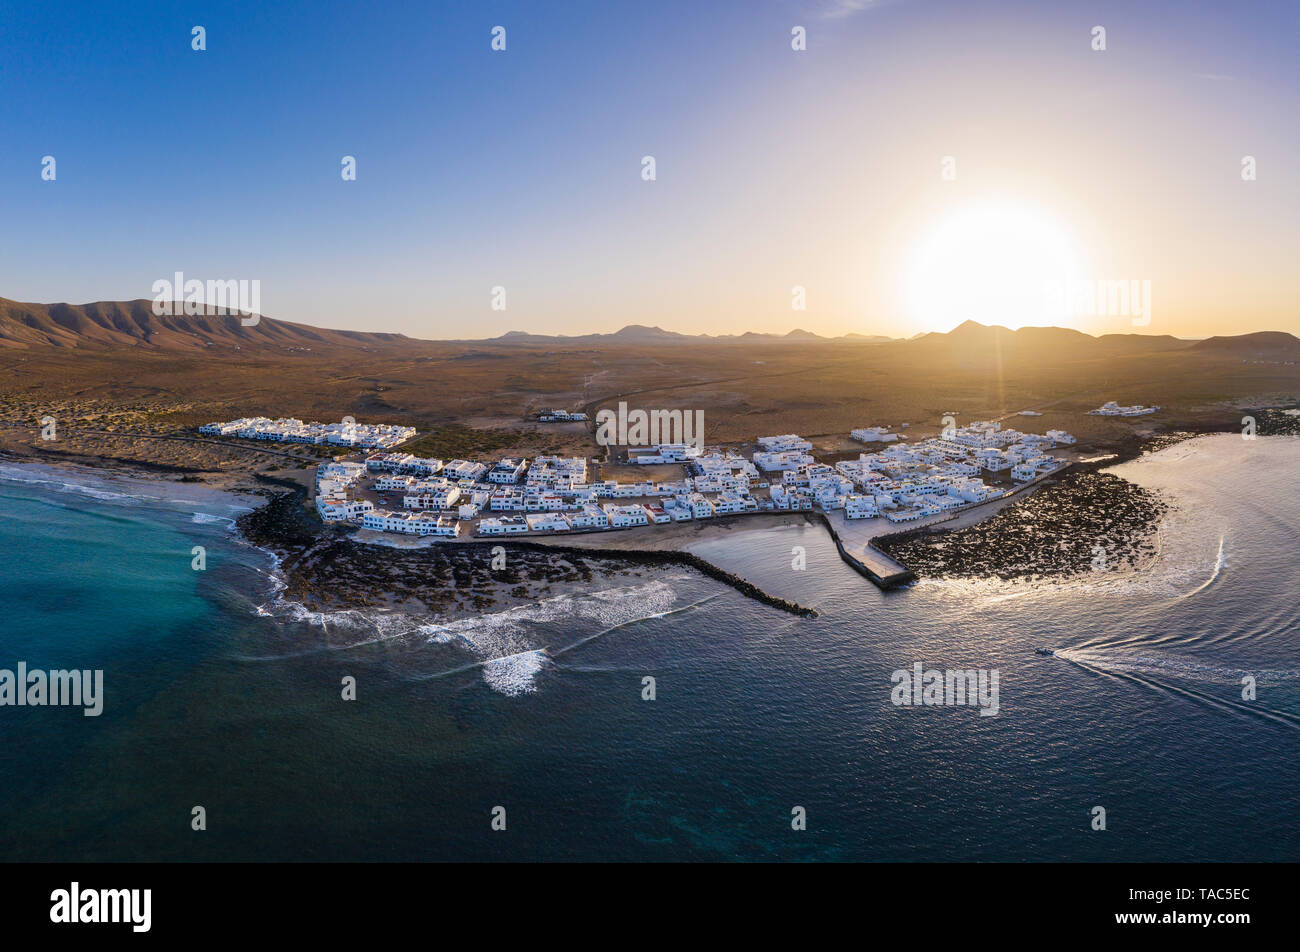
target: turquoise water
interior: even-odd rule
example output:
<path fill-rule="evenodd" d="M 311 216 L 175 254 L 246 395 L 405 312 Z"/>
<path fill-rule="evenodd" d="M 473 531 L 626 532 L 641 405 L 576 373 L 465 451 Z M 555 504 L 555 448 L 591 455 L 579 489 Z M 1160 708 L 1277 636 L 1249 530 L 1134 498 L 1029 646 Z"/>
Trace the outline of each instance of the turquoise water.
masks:
<path fill-rule="evenodd" d="M 1178 503 L 1161 532 L 1160 557 L 1136 571 L 1057 583 L 931 582 L 883 595 L 846 567 L 819 527 L 759 530 L 696 550 L 775 593 L 821 609 L 818 619 L 791 618 L 682 568 L 612 578 L 595 595 L 563 596 L 447 624 L 397 613 L 313 614 L 275 600 L 269 560 L 229 532 L 230 500 L 215 496 L 176 498 L 180 485 L 99 483 L 94 489 L 0 478 L 0 663 L 105 669 L 105 715 L 88 719 L 75 709 L 0 709 L 0 853 L 11 859 L 442 859 L 1263 860 L 1297 858 L 1300 714 L 1300 562 L 1294 555 L 1300 508 L 1293 491 L 1300 441 L 1209 437 L 1120 468 L 1123 475 L 1169 493 Z M 895 708 L 890 673 L 918 661 L 939 668 L 997 668 L 1001 675 L 999 716 L 981 717 L 971 708 Z M 189 568 L 194 544 L 208 547 L 207 571 Z M 207 808 L 208 831 L 189 829 L 193 805 Z M 1090 810 L 1106 807 L 1108 830 L 1090 830 Z M 794 805 L 808 810 L 808 830 L 790 830 Z M 340 699 L 342 677 L 357 678 L 358 700 Z M 1257 678 L 1257 700 L 1241 699 L 1242 675 Z M 508 811 L 504 834 L 489 828 L 495 805 Z M 807 570 L 791 570 L 792 547 L 806 549 Z M 642 700 L 643 677 L 656 678 L 657 700 Z"/>

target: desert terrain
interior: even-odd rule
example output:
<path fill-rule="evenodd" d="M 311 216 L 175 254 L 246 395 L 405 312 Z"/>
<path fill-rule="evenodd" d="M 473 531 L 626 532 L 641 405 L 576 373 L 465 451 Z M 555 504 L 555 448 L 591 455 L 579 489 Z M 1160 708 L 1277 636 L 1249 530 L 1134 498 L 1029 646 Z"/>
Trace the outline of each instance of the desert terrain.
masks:
<path fill-rule="evenodd" d="M 764 434 L 799 432 L 829 458 L 860 452 L 847 433 L 856 426 L 886 425 L 913 438 L 935 434 L 949 412 L 959 420 L 1002 419 L 1036 432 L 1059 427 L 1079 436 L 1080 449 L 1108 446 L 1172 430 L 1239 430 L 1243 409 L 1300 403 L 1300 341 L 1288 334 L 1254 334 L 1192 342 L 1155 334 L 1091 336 L 1055 327 L 1013 331 L 969 323 L 949 333 L 895 341 L 856 337 L 776 336 L 692 337 L 643 328 L 578 338 L 510 334 L 490 340 L 424 341 L 393 335 L 330 331 L 263 318 L 256 327 L 242 327 L 236 318 L 171 318 L 154 328 L 145 301 L 106 305 L 26 305 L 0 300 L 0 450 L 22 457 L 115 460 L 197 473 L 261 472 L 296 478 L 332 451 L 323 447 L 269 445 L 198 437 L 194 428 L 208 421 L 258 415 L 407 424 L 420 430 L 408 449 L 419 454 L 487 459 L 555 453 L 604 457 L 595 440 L 594 412 L 626 401 L 630 408 L 704 410 L 706 442 L 744 445 Z M 1108 400 L 1161 406 L 1161 413 L 1137 418 L 1092 417 L 1085 413 Z M 536 412 L 551 407 L 587 410 L 589 423 L 536 423 Z M 57 440 L 41 440 L 40 420 L 55 419 Z M 1026 408 L 1043 415 L 1019 419 Z"/>

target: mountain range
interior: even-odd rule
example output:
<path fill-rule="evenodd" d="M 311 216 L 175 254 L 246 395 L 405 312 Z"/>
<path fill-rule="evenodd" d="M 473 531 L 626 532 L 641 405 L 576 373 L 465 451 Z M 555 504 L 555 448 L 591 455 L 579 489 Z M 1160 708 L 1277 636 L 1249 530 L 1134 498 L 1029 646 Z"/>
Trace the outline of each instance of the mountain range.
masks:
<path fill-rule="evenodd" d="M 469 344 L 560 347 L 693 345 L 698 346 L 847 343 L 907 349 L 910 354 L 960 361 L 967 354 L 993 354 L 1002 359 L 1025 359 L 1040 354 L 1104 357 L 1184 350 L 1202 355 L 1244 360 L 1300 358 L 1300 339 L 1285 332 L 1267 331 L 1193 341 L 1167 335 L 1111 334 L 1096 336 L 1061 327 L 1023 327 L 1016 330 L 969 321 L 948 332 L 925 333 L 906 340 L 856 334 L 828 338 L 799 328 L 784 334 L 748 332 L 737 335 L 689 335 L 635 323 L 612 333 L 569 336 L 553 336 L 514 331 L 486 340 L 440 342 Z M 254 326 L 244 326 L 237 316 L 155 316 L 151 301 L 99 302 L 80 305 L 22 303 L 0 298 L 0 349 L 76 349 L 109 350 L 127 348 L 155 352 L 208 352 L 260 347 L 292 351 L 389 350 L 436 343 L 399 334 L 330 329 L 262 317 Z"/>
<path fill-rule="evenodd" d="M 299 349 L 383 346 L 411 340 L 399 334 L 330 330 L 262 317 L 254 326 L 244 326 L 238 317 L 182 316 L 156 316 L 152 301 L 98 302 L 83 305 L 22 303 L 0 298 L 0 348 L 25 348 L 108 349 L 126 347 L 162 351 L 198 351 L 265 345 Z"/>

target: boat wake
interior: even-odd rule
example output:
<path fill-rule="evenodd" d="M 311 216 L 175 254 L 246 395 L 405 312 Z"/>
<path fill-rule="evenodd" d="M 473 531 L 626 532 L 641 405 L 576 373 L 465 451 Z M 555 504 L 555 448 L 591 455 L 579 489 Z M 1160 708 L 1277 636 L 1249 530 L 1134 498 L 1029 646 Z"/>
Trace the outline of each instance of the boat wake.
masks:
<path fill-rule="evenodd" d="M 1240 688 L 1246 676 L 1255 678 L 1257 686 L 1300 682 L 1300 670 L 1288 669 L 1245 670 L 1205 664 L 1178 656 L 1145 654 L 1128 656 L 1084 648 L 1056 648 L 1054 657 L 1071 663 L 1095 675 L 1123 681 L 1236 715 L 1265 719 L 1300 731 L 1300 714 L 1273 708 L 1258 701 L 1242 701 Z M 1223 691 L 1211 693 L 1210 685 L 1219 685 Z"/>
<path fill-rule="evenodd" d="M 1179 599 L 1189 598 L 1209 588 L 1219 577 L 1226 564 L 1225 551 L 1225 536 L 1221 535 L 1216 560 L 1210 577 L 1197 587 L 1181 595 Z"/>

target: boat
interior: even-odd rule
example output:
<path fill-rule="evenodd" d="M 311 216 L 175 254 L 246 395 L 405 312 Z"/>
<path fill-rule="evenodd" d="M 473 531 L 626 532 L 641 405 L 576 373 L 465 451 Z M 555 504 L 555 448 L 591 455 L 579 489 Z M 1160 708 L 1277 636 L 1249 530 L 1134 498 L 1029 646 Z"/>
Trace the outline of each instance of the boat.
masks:
<path fill-rule="evenodd" d="M 1037 654 L 1049 656 L 1053 656 L 1055 653 L 1054 649 L 1044 647 L 1040 647 L 1035 650 Z"/>

